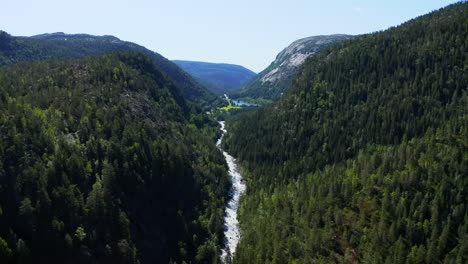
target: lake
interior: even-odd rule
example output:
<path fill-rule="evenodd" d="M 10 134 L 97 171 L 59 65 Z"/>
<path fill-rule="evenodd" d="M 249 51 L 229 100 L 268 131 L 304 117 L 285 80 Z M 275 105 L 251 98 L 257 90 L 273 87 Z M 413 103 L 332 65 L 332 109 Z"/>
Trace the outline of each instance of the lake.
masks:
<path fill-rule="evenodd" d="M 237 106 L 256 106 L 256 104 L 253 104 L 246 102 L 238 100 L 232 100 L 232 103 Z"/>

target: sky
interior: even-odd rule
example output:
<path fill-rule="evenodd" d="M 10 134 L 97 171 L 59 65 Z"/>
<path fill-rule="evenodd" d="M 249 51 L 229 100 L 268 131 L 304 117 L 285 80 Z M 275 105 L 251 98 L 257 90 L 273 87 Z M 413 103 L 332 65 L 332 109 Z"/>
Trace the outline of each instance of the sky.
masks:
<path fill-rule="evenodd" d="M 63 32 L 72 34 L 77 33 L 85 33 L 95 35 L 113 35 L 123 40 L 137 43 L 170 59 L 175 59 L 238 64 L 257 72 L 262 71 L 272 62 L 280 51 L 297 39 L 318 35 L 339 34 L 361 34 L 384 30 L 392 26 L 396 26 L 411 19 L 456 2 L 452 0 L 343 0 L 189 0 L 52 0 L 3 0 L 0 18 L 0 29 L 14 36 L 30 36 L 44 33 Z"/>

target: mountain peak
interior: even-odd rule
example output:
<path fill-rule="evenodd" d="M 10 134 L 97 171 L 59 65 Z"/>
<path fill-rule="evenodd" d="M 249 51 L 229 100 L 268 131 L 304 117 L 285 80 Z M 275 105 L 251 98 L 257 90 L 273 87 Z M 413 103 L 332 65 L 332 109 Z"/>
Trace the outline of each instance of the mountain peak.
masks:
<path fill-rule="evenodd" d="M 298 72 L 300 67 L 306 60 L 308 58 L 321 50 L 339 42 L 353 38 L 351 35 L 339 34 L 332 35 L 325 35 L 313 36 L 296 40 L 278 54 L 273 62 L 263 71 L 245 85 L 239 93 L 234 96 L 237 97 L 242 97 L 261 98 L 269 100 L 276 100 L 286 91 L 293 78 Z"/>
<path fill-rule="evenodd" d="M 286 48 L 279 53 L 276 58 L 274 62 L 283 61 L 289 56 L 296 54 L 308 54 L 306 53 L 312 54 L 318 51 L 322 46 L 333 43 L 340 39 L 348 39 L 352 37 L 351 35 L 341 34 L 335 34 L 333 35 L 323 35 L 313 36 L 301 39 L 295 41 Z"/>

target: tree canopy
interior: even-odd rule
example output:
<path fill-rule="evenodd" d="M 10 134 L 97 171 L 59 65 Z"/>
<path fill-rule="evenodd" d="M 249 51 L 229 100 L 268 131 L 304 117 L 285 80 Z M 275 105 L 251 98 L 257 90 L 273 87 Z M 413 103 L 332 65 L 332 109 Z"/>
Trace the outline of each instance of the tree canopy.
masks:
<path fill-rule="evenodd" d="M 1 68 L 0 73 L 0 256 L 12 263 L 24 261 L 38 263 L 162 263 L 190 261 L 194 263 L 216 263 L 219 259 L 219 242 L 222 238 L 223 209 L 229 185 L 224 158 L 213 143 L 218 131 L 217 122 L 209 118 L 199 107 L 187 103 L 174 83 L 146 57 L 138 53 L 115 52 L 74 60 L 25 62 Z"/>
<path fill-rule="evenodd" d="M 466 206 L 468 179 L 467 81 L 468 3 L 461 2 L 382 32 L 365 35 L 329 48 L 307 60 L 286 94 L 278 102 L 252 113 L 246 113 L 228 122 L 227 149 L 239 158 L 248 182 L 248 190 L 240 209 L 240 221 L 243 235 L 235 255 L 234 263 L 328 263 L 332 262 L 405 263 L 465 263 L 468 244 L 468 212 Z"/>

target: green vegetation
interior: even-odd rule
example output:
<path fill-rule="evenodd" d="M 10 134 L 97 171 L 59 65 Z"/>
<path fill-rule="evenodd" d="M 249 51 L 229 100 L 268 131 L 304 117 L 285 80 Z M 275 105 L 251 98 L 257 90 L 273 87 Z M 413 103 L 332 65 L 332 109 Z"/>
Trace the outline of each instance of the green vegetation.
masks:
<path fill-rule="evenodd" d="M 197 106 L 186 103 L 177 86 L 146 57 L 138 53 L 116 52 L 76 60 L 54 61 L 41 61 L 16 64 L 0 68 L 0 263 L 218 263 L 222 233 L 224 207 L 229 184 L 225 161 L 213 141 L 219 131 L 216 121 L 211 119 Z"/>
<path fill-rule="evenodd" d="M 153 61 L 157 68 L 169 76 L 177 85 L 181 90 L 184 97 L 189 101 L 198 103 L 208 108 L 212 106 L 222 106 L 222 101 L 198 83 L 189 75 L 182 70 L 176 65 L 159 54 L 145 48 L 134 43 L 122 41 L 115 37 L 111 36 L 95 36 L 83 34 L 71 35 L 60 33 L 38 35 L 31 37 L 15 37 L 11 36 L 5 32 L 0 31 L 0 66 L 2 66 L 23 61 L 38 60 L 56 59 L 79 58 L 85 56 L 100 54 L 113 51 L 134 51 L 139 52 L 147 56 Z"/>
<path fill-rule="evenodd" d="M 242 236 L 233 263 L 468 263 L 468 209 L 465 201 L 468 196 L 468 110 L 467 77 L 468 2 L 461 2 L 385 31 L 363 36 L 327 49 L 307 60 L 288 92 L 279 101 L 252 113 L 243 114 L 228 122 L 228 133 L 225 140 L 226 149 L 237 157 L 244 169 L 244 176 L 248 182 L 248 189 L 240 209 Z"/>
<path fill-rule="evenodd" d="M 230 104 L 229 106 L 224 107 L 220 108 L 221 110 L 228 111 L 232 109 L 240 109 L 243 107 L 239 106 L 234 106 Z"/>
<path fill-rule="evenodd" d="M 225 111 L 227 111 L 235 109 L 241 109 L 244 107 L 234 105 L 232 104 L 232 100 L 229 98 L 228 97 L 224 98 L 225 102 L 226 100 L 228 104 L 229 105 L 221 108 L 220 109 L 220 110 Z"/>
<path fill-rule="evenodd" d="M 222 63 L 213 63 L 189 61 L 174 60 L 173 62 L 195 78 L 199 82 L 215 94 L 222 95 L 231 91 L 238 89 L 248 81 L 253 78 L 256 74 L 242 66 Z"/>

